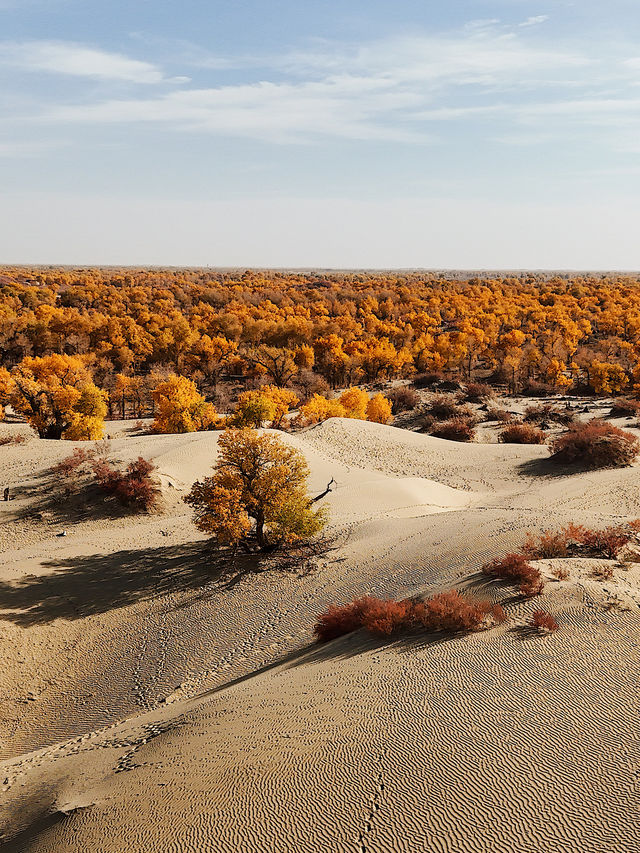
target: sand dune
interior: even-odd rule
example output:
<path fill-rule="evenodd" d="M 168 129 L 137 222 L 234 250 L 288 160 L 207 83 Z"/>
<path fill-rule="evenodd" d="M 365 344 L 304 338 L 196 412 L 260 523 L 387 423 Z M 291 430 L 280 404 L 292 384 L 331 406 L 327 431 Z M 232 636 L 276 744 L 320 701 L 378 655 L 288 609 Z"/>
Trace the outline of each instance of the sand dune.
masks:
<path fill-rule="evenodd" d="M 637 571 L 617 572 L 615 581 L 594 581 L 583 561 L 570 562 L 570 579 L 548 585 L 544 605 L 563 625 L 553 637 L 532 636 L 525 624 L 536 603 L 512 601 L 510 589 L 474 577 L 482 562 L 520 543 L 525 532 L 573 521 L 604 524 L 639 515 L 638 468 L 557 477 L 545 469 L 546 448 L 484 444 L 465 446 L 376 424 L 336 419 L 286 439 L 306 453 L 312 473 L 311 489 L 321 491 L 332 476 L 338 485 L 328 497 L 334 546 L 310 573 L 251 573 L 251 564 L 238 565 L 232 578 L 222 576 L 214 553 L 196 532 L 181 497 L 195 479 L 208 474 L 216 454 L 217 434 L 115 437 L 112 454 L 124 462 L 141 454 L 154 460 L 163 483 L 164 510 L 142 519 L 71 506 L 48 508 L 49 467 L 69 452 L 69 442 L 36 442 L 0 450 L 1 479 L 16 488 L 16 499 L 0 505 L 2 524 L 0 579 L 1 736 L 2 832 L 14 851 L 327 851 L 603 851 L 637 849 L 640 749 L 637 735 L 640 621 Z M 454 586 L 504 602 L 511 618 L 505 626 L 484 633 L 444 641 L 427 638 L 380 643 L 358 633 L 322 647 L 310 646 L 313 617 L 326 606 L 368 592 L 390 597 Z M 618 592 L 626 607 L 607 609 L 611 594 Z"/>

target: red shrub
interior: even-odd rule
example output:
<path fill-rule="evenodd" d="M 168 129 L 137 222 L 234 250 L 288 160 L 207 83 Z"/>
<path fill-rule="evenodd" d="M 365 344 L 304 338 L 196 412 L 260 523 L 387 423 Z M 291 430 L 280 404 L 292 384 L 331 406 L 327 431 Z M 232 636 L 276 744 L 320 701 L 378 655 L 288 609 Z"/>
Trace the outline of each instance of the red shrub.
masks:
<path fill-rule="evenodd" d="M 613 403 L 608 416 L 614 418 L 623 417 L 629 417 L 638 416 L 640 413 L 640 400 L 622 398 L 618 398 L 613 401 Z"/>
<path fill-rule="evenodd" d="M 449 419 L 458 417 L 462 414 L 471 414 L 471 410 L 460 405 L 459 398 L 457 394 L 436 394 L 428 401 L 428 410 L 431 415 L 439 420 Z"/>
<path fill-rule="evenodd" d="M 418 404 L 420 399 L 414 390 L 407 386 L 399 386 L 390 390 L 385 394 L 392 407 L 392 412 L 394 415 L 404 411 L 409 411 L 414 409 Z"/>
<path fill-rule="evenodd" d="M 558 408 L 549 403 L 545 403 L 537 406 L 528 406 L 525 410 L 523 416 L 523 420 L 528 423 L 541 424 L 548 422 L 554 422 L 566 425 L 572 424 L 575 420 L 575 415 L 573 411 L 569 409 Z"/>
<path fill-rule="evenodd" d="M 629 541 L 632 533 L 623 527 L 617 527 L 611 526 L 601 530 L 596 530 L 584 529 L 582 536 L 582 542 L 587 549 L 597 555 L 601 555 L 609 559 L 616 559 L 619 553 L 622 549 Z"/>
<path fill-rule="evenodd" d="M 363 604 L 365 598 L 360 598 L 346 605 L 332 605 L 319 615 L 312 631 L 319 642 L 327 642 L 356 630 L 362 626 Z"/>
<path fill-rule="evenodd" d="M 489 384 L 480 382 L 466 384 L 465 397 L 468 402 L 477 402 L 488 399 L 495 396 L 494 390 Z"/>
<path fill-rule="evenodd" d="M 543 610 L 540 609 L 533 612 L 531 618 L 531 625 L 537 630 L 541 632 L 553 632 L 559 629 L 559 625 L 552 615 Z"/>
<path fill-rule="evenodd" d="M 633 434 L 599 420 L 593 420 L 587 423 L 576 425 L 567 432 L 555 438 L 550 447 L 551 459 L 556 463 L 569 465 L 578 464 L 590 469 L 627 466 L 633 462 L 640 449 L 640 442 Z"/>
<path fill-rule="evenodd" d="M 529 597 L 541 594 L 544 587 L 543 579 L 538 569 L 531 565 L 523 554 L 511 553 L 501 558 L 497 558 L 483 566 L 482 571 L 485 575 L 501 579 L 518 586 L 520 593 L 524 596 Z"/>
<path fill-rule="evenodd" d="M 554 395 L 556 391 L 555 387 L 552 385 L 532 380 L 529 380 L 522 390 L 524 396 L 541 398 L 539 397 L 548 397 Z"/>
<path fill-rule="evenodd" d="M 313 629 L 318 642 L 326 642 L 349 633 L 362 627 L 375 634 L 388 636 L 401 630 L 410 630 L 421 627 L 429 631 L 441 631 L 451 633 L 488 628 L 487 617 L 492 616 L 496 623 L 506 620 L 506 615 L 500 605 L 492 605 L 486 601 L 474 602 L 466 600 L 457 590 L 451 590 L 421 601 L 407 599 L 400 601 L 379 599 L 372 596 L 366 596 L 355 600 L 349 604 L 340 606 L 331 606 L 319 616 Z"/>
<path fill-rule="evenodd" d="M 23 444 L 27 442 L 27 437 L 23 434 L 15 434 L 17 435 L 4 436 L 0 437 L 0 446 L 15 446 Z"/>
<path fill-rule="evenodd" d="M 486 413 L 486 421 L 497 421 L 505 423 L 510 422 L 515 417 L 512 413 L 505 409 L 494 407 L 488 407 Z"/>
<path fill-rule="evenodd" d="M 121 503 L 137 510 L 148 510 L 155 504 L 158 492 L 157 487 L 150 474 L 154 469 L 153 464 L 139 456 L 136 461 L 130 463 L 124 472 L 116 468 L 110 463 L 106 461 L 99 461 L 94 464 L 93 469 L 97 484 L 104 491 L 115 496 Z"/>
<path fill-rule="evenodd" d="M 58 463 L 52 468 L 53 472 L 63 477 L 68 478 L 78 473 L 78 470 L 86 463 L 90 462 L 94 457 L 94 451 L 83 448 L 75 448 L 73 452 Z"/>
<path fill-rule="evenodd" d="M 487 614 L 491 612 L 491 607 L 488 602 L 471 602 L 462 597 L 456 589 L 436 595 L 421 603 L 416 604 L 414 608 L 416 622 L 429 631 L 442 631 L 451 633 L 476 630 L 484 624 Z"/>
<path fill-rule="evenodd" d="M 441 438 L 453 441 L 466 442 L 472 441 L 475 436 L 475 426 L 467 420 L 462 418 L 453 418 L 453 419 L 437 423 L 431 428 L 431 435 Z"/>
<path fill-rule="evenodd" d="M 413 621 L 413 603 L 408 600 L 397 601 L 393 600 L 383 600 L 372 597 L 367 597 L 362 600 L 362 626 L 373 633 L 387 636 L 402 628 L 410 626 Z"/>
<path fill-rule="evenodd" d="M 547 439 L 546 433 L 536 427 L 526 423 L 515 423 L 507 426 L 501 433 L 498 440 L 503 443 L 530 444 L 543 444 Z"/>

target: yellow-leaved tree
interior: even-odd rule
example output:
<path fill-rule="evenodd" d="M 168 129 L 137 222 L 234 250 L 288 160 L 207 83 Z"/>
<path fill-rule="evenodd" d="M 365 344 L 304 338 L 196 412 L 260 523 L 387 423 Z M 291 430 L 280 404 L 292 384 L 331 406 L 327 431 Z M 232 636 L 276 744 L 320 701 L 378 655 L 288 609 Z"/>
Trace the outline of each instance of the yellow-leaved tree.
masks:
<path fill-rule="evenodd" d="M 245 426 L 258 428 L 266 423 L 272 428 L 280 428 L 287 413 L 299 403 L 299 399 L 294 392 L 272 385 L 266 385 L 259 389 L 245 392 L 239 396 L 237 409 L 232 419 L 233 426 L 243 427 Z"/>
<path fill-rule="evenodd" d="M 386 424 L 392 419 L 392 411 L 391 404 L 383 394 L 380 393 L 369 399 L 366 408 L 366 417 L 368 421 Z"/>
<path fill-rule="evenodd" d="M 82 359 L 76 356 L 54 354 L 49 356 L 24 358 L 17 367 L 12 370 L 9 394 L 9 401 L 15 411 L 25 417 L 41 438 L 51 439 L 96 440 L 103 437 L 103 423 L 107 410 L 105 402 L 106 394 L 95 386 Z"/>
<path fill-rule="evenodd" d="M 218 416 L 214 406 L 206 401 L 198 391 L 194 382 L 182 376 L 172 374 L 164 381 L 159 383 L 152 392 L 157 410 L 152 430 L 157 433 L 184 433 L 213 429 L 218 425 Z"/>
<path fill-rule="evenodd" d="M 333 417 L 346 417 L 345 407 L 337 399 L 329 399 L 319 394 L 314 394 L 310 400 L 300 408 L 300 412 L 297 421 L 300 426 L 307 426 L 321 422 Z"/>
<path fill-rule="evenodd" d="M 365 391 L 357 388 L 349 388 L 341 394 L 339 400 L 345 411 L 344 417 L 358 419 L 366 420 L 367 412 L 368 396 Z"/>
<path fill-rule="evenodd" d="M 219 456 L 212 476 L 195 482 L 190 492 L 184 499 L 195 510 L 195 523 L 199 530 L 211 535 L 219 546 L 243 547 L 247 550 L 269 551 L 281 546 L 310 539 L 320 531 L 326 522 L 324 510 L 314 508 L 314 500 L 307 495 L 308 467 L 302 454 L 272 434 L 262 434 L 250 428 L 231 428 L 222 433 L 219 442 Z"/>

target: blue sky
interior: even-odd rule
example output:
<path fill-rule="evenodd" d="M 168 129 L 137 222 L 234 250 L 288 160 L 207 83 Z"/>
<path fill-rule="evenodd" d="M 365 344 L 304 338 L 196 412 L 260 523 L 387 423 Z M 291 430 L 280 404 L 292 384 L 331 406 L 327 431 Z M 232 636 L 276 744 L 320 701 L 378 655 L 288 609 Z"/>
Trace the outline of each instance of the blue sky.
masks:
<path fill-rule="evenodd" d="M 249 266 L 640 269 L 640 8 L 637 0 L 583 1 L 388 0 L 226 0 L 0 0 L 0 262 Z"/>

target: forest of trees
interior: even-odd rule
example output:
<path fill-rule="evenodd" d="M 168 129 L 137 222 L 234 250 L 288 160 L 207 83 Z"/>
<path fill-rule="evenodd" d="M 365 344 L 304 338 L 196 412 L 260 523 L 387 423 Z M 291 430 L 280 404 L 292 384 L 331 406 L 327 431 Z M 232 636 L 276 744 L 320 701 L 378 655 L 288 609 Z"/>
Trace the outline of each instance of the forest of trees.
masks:
<path fill-rule="evenodd" d="M 516 391 L 535 381 L 562 392 L 571 389 L 602 395 L 628 393 L 640 386 L 640 282 L 626 277 L 523 276 L 462 280 L 424 274 L 328 274 L 269 272 L 228 273 L 210 270 L 152 270 L 0 268 L 0 403 L 11 403 L 46 437 L 94 437 L 93 420 L 153 416 L 170 429 L 175 413 L 165 401 L 172 395 L 185 395 L 186 429 L 212 428 L 218 412 L 234 409 L 239 396 L 268 383 L 273 420 L 296 400 L 322 408 L 328 391 L 431 372 L 465 381 L 481 378 Z M 239 421 L 251 422 L 256 401 L 246 397 Z M 44 418 L 59 398 L 65 416 Z M 288 388 L 289 398 L 277 392 Z"/>

